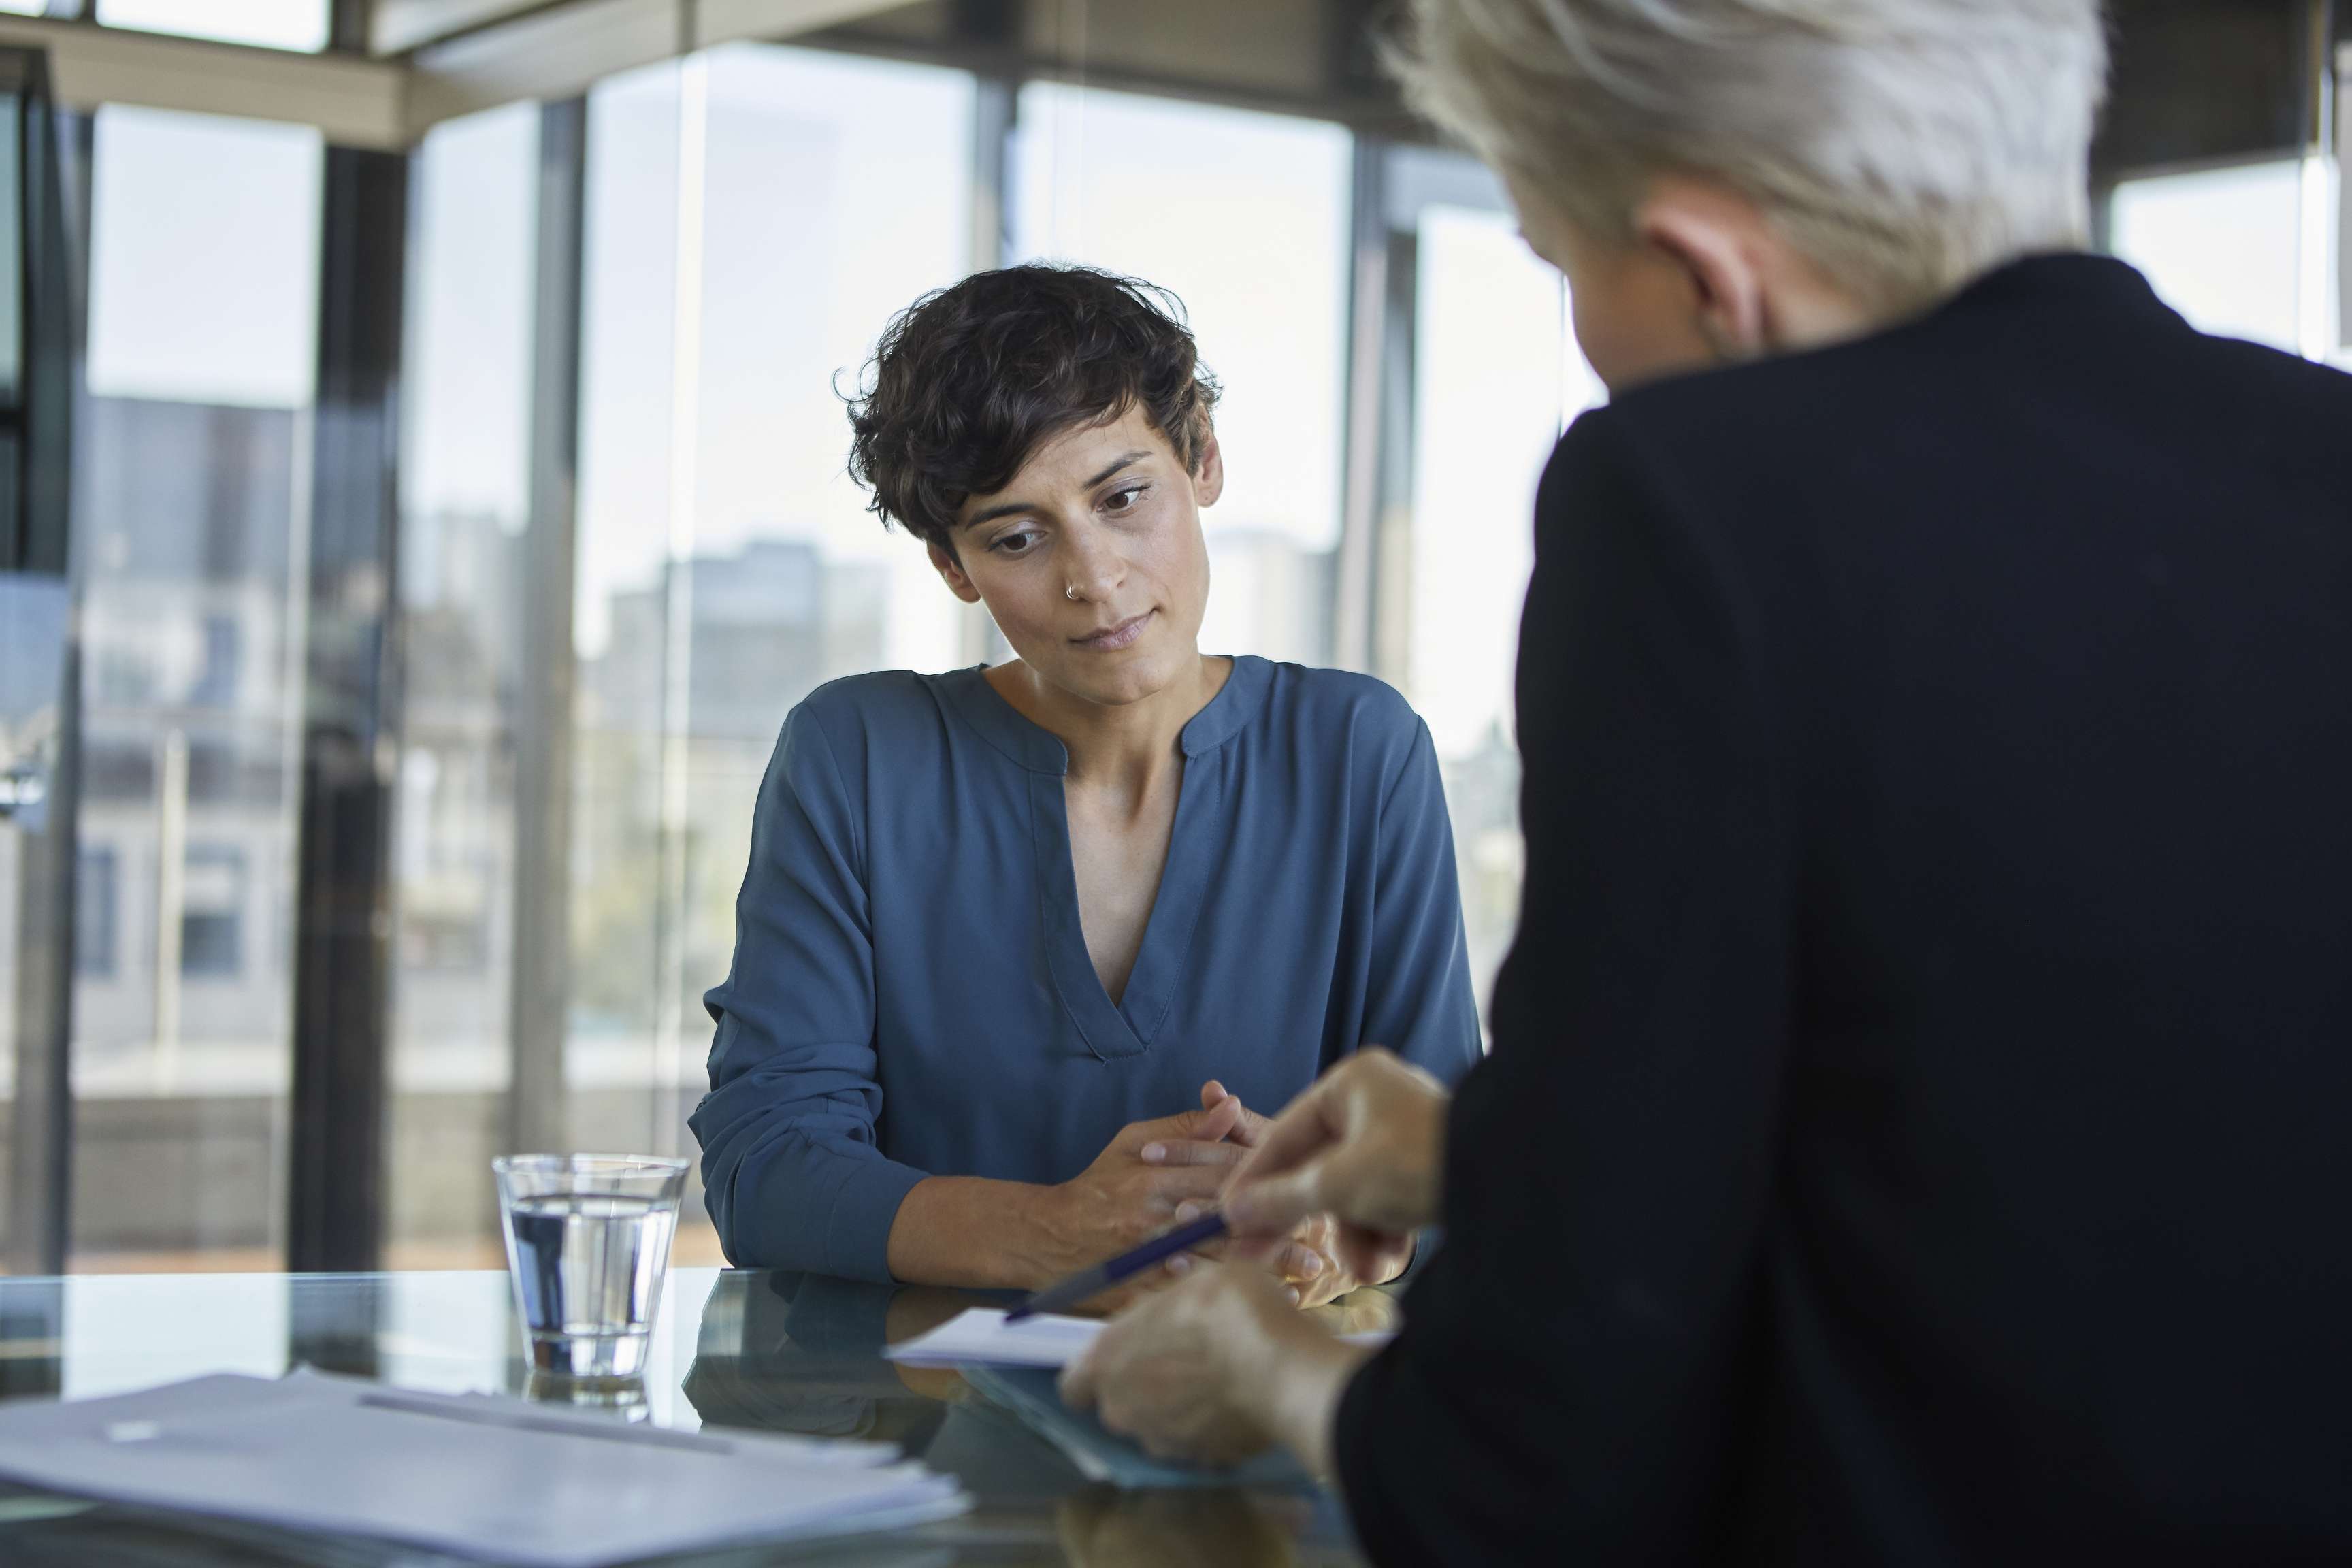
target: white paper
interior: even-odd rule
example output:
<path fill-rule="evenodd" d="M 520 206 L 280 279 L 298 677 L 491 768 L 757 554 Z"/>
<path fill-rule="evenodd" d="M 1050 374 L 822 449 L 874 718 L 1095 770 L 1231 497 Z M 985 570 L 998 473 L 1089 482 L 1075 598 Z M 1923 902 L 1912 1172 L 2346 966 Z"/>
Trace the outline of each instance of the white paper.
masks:
<path fill-rule="evenodd" d="M 1060 1369 L 1085 1352 L 1106 1325 L 1102 1320 L 1042 1314 L 1011 1322 L 1002 1310 L 974 1308 L 921 1335 L 885 1350 L 886 1358 L 903 1364 L 920 1366 L 988 1365 Z M 1382 1331 L 1340 1336 L 1343 1343 L 1378 1347 L 1394 1336 Z"/>
<path fill-rule="evenodd" d="M 811 1439 L 713 1432 L 724 1453 L 630 1441 L 622 1426 L 593 1434 L 488 1424 L 503 1406 L 537 1422 L 551 1411 L 504 1396 L 457 1396 L 471 1420 L 364 1404 L 381 1384 L 313 1373 L 272 1380 L 223 1374 L 108 1399 L 0 1405 L 0 1476 L 65 1493 L 308 1530 L 389 1539 L 533 1568 L 587 1568 L 744 1541 L 794 1539 L 945 1518 L 970 1506 L 955 1483 L 876 1444 L 813 1450 Z"/>

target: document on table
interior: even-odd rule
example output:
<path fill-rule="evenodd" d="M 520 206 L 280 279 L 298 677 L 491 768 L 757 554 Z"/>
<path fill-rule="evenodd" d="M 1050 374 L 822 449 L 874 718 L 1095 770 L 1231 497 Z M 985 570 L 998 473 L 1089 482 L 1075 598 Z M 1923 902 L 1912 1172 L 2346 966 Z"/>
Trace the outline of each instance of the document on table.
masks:
<path fill-rule="evenodd" d="M 970 1507 L 954 1480 L 901 1458 L 896 1447 L 740 1433 L 690 1433 L 641 1426 L 501 1395 L 432 1395 L 303 1370 L 278 1381 L 224 1374 L 104 1399 L 0 1405 L 0 1477 L 63 1493 L 315 1531 L 369 1536 L 534 1568 L 587 1568 L 740 1542 L 793 1540 L 933 1521 Z"/>
<path fill-rule="evenodd" d="M 1103 1321 L 1045 1314 L 1008 1322 L 1003 1310 L 971 1308 L 928 1332 L 884 1351 L 886 1358 L 904 1364 L 919 1366 L 988 1365 L 1059 1369 L 1078 1357 L 1103 1330 Z M 1377 1347 L 1393 1337 L 1387 1331 L 1343 1336 L 1343 1342 Z"/>

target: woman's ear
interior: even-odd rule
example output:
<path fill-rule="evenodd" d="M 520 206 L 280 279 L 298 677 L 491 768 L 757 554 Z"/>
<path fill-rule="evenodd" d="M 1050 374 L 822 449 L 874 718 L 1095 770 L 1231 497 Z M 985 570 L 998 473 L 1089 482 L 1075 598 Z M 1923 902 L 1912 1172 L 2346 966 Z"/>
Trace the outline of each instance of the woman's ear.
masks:
<path fill-rule="evenodd" d="M 1689 284 L 1694 325 L 1721 360 L 1759 357 L 1776 346 L 1765 277 L 1766 251 L 1769 238 L 1764 216 L 1751 203 L 1724 191 L 1678 182 L 1661 182 L 1634 215 L 1638 240 L 1674 266 Z"/>
<path fill-rule="evenodd" d="M 927 552 L 931 563 L 951 593 L 968 605 L 981 602 L 982 595 L 964 573 L 956 556 L 936 542 L 927 542 Z"/>
<path fill-rule="evenodd" d="M 1222 454 L 1213 428 L 1205 426 L 1202 438 L 1199 458 L 1195 468 L 1193 479 L 1197 504 L 1204 508 L 1213 505 L 1221 494 L 1224 477 L 1222 463 Z"/>

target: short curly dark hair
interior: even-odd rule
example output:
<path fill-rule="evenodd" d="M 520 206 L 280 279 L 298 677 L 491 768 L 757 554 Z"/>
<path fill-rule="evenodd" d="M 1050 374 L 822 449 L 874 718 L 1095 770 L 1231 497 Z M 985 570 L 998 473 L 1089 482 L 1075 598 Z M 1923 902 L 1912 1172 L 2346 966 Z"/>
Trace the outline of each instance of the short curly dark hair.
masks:
<path fill-rule="evenodd" d="M 1198 472 L 1220 387 L 1199 358 L 1180 300 L 1158 286 L 1083 267 L 1028 265 L 976 274 L 922 298 L 890 321 L 848 406 L 854 433 L 848 472 L 873 493 L 868 509 L 956 557 L 952 536 L 958 509 L 971 496 L 1002 490 L 1041 444 L 1077 426 L 1116 420 L 1139 406 L 1189 470 Z"/>

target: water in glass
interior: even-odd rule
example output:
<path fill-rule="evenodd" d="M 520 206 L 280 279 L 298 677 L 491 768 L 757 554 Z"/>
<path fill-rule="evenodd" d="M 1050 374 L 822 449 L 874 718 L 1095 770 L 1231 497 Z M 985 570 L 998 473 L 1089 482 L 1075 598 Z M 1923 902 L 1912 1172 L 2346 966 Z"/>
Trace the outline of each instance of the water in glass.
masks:
<path fill-rule="evenodd" d="M 643 1371 L 675 1229 L 683 1163 L 591 1156 L 528 1156 L 499 1162 L 509 1261 L 519 1309 L 535 1371 L 575 1378 L 632 1378 Z"/>

